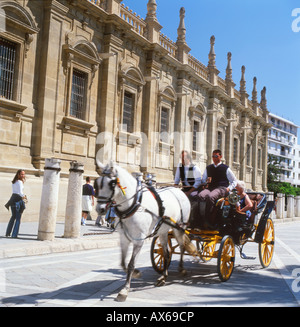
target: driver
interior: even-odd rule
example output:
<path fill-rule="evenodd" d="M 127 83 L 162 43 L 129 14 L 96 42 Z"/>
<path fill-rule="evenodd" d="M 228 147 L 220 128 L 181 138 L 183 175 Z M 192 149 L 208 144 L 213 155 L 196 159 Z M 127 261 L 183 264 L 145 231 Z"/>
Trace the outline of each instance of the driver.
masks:
<path fill-rule="evenodd" d="M 201 172 L 199 168 L 195 165 L 192 163 L 192 159 L 190 154 L 187 150 L 182 150 L 181 153 L 181 163 L 178 165 L 175 176 L 175 186 L 178 186 L 180 179 L 183 185 L 183 192 L 189 197 L 192 193 L 198 189 L 201 184 Z"/>
<path fill-rule="evenodd" d="M 200 205 L 200 213 L 202 217 L 209 217 L 209 221 L 206 222 L 208 226 L 212 228 L 215 222 L 215 214 L 214 205 L 217 199 L 228 196 L 229 192 L 235 188 L 237 184 L 237 180 L 231 169 L 226 165 L 222 163 L 222 151 L 218 149 L 214 150 L 212 156 L 213 164 L 207 166 L 203 174 L 202 179 L 203 183 L 207 182 L 209 187 L 205 189 L 198 195 L 201 202 Z"/>

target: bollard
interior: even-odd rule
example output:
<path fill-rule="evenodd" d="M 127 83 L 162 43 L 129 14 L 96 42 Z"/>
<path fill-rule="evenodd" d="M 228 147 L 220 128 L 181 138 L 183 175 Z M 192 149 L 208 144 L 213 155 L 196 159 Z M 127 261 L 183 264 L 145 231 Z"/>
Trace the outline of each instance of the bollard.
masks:
<path fill-rule="evenodd" d="M 296 196 L 295 199 L 295 217 L 300 217 L 300 196 Z"/>
<path fill-rule="evenodd" d="M 68 192 L 67 196 L 66 213 L 65 219 L 64 238 L 76 238 L 80 237 L 81 220 L 82 210 L 82 175 L 84 171 L 84 167 L 82 163 L 78 163 L 77 161 L 70 162 Z"/>
<path fill-rule="evenodd" d="M 294 196 L 292 195 L 287 195 L 287 218 L 294 218 Z"/>
<path fill-rule="evenodd" d="M 285 202 L 285 198 L 284 194 L 278 193 L 277 196 L 276 214 L 276 218 L 279 219 L 283 219 L 284 213 Z"/>
<path fill-rule="evenodd" d="M 45 160 L 44 174 L 42 192 L 40 208 L 39 222 L 38 231 L 38 240 L 54 240 L 55 236 L 56 221 L 58 200 L 58 196 L 60 175 L 60 166 L 61 160 L 52 158 Z"/>

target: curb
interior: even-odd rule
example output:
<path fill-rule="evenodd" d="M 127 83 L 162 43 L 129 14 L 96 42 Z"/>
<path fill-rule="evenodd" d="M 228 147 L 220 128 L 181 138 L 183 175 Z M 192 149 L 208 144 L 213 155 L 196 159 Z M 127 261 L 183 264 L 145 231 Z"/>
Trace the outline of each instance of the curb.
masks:
<path fill-rule="evenodd" d="M 119 236 L 111 238 L 111 235 L 102 235 L 101 238 L 95 238 L 97 237 L 86 239 L 61 239 L 57 238 L 53 241 L 40 241 L 36 240 L 29 243 L 23 245 L 14 243 L 10 245 L 8 244 L 4 247 L 0 248 L 0 259 L 21 257 L 42 255 L 58 253 L 73 252 L 96 249 L 101 249 L 115 247 L 119 246 Z"/>

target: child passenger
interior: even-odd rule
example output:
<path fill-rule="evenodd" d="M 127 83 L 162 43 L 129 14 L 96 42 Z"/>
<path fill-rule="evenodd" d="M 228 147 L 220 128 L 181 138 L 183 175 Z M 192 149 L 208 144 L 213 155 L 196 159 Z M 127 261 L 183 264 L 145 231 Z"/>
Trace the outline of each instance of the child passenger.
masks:
<path fill-rule="evenodd" d="M 248 195 L 246 194 L 245 189 L 245 183 L 242 181 L 238 181 L 237 184 L 236 188 L 237 192 L 240 197 L 240 200 L 238 204 L 237 205 L 237 210 L 246 214 L 246 217 L 249 218 L 251 217 L 251 211 L 250 211 L 253 206 L 253 205 Z"/>

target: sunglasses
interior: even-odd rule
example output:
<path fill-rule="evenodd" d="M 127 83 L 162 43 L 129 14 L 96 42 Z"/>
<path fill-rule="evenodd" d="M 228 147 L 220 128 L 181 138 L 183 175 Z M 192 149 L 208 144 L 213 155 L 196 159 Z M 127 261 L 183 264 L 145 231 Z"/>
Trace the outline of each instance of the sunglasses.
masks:
<path fill-rule="evenodd" d="M 214 158 L 218 158 L 220 156 L 218 155 L 213 155 L 212 157 Z"/>

